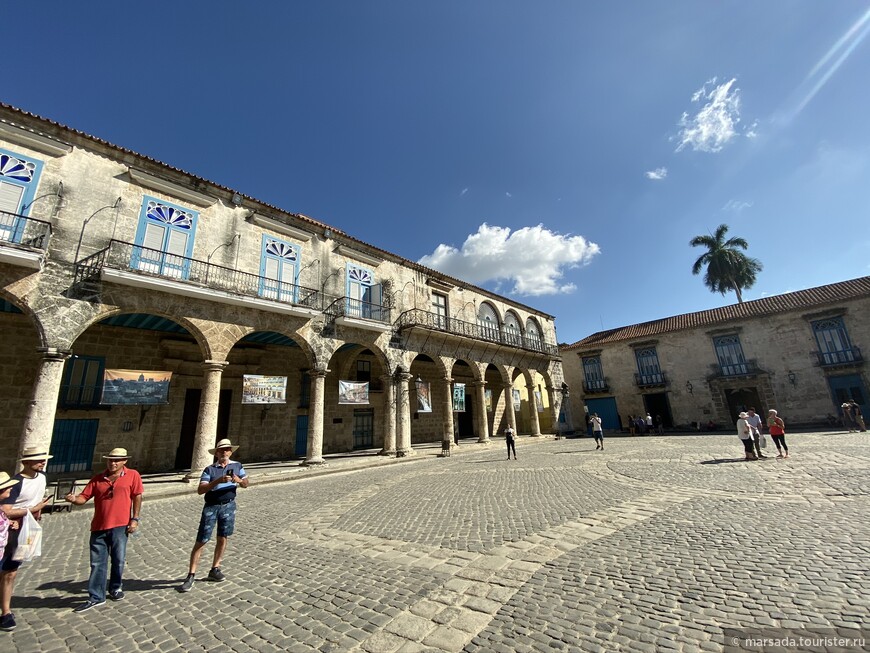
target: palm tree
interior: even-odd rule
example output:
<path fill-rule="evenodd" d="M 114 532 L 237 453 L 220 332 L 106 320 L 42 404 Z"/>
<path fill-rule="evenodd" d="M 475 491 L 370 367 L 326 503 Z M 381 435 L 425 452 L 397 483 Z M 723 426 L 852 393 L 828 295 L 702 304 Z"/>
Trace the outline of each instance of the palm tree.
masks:
<path fill-rule="evenodd" d="M 748 241 L 739 237 L 725 239 L 729 226 L 721 223 L 713 235 L 697 236 L 690 240 L 690 245 L 707 247 L 707 251 L 696 260 L 691 271 L 696 276 L 706 266 L 704 284 L 713 292 L 718 292 L 724 295 L 731 290 L 735 292 L 739 303 L 743 303 L 742 290 L 750 288 L 754 285 L 757 275 L 763 268 L 762 263 L 740 251 L 748 249 Z"/>

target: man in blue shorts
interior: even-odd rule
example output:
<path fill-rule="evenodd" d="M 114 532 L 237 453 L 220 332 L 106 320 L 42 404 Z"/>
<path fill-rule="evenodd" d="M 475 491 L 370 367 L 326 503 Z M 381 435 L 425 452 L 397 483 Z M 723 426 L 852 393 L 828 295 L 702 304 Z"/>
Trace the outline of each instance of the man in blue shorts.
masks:
<path fill-rule="evenodd" d="M 216 524 L 217 526 L 217 538 L 212 566 L 208 575 L 208 580 L 219 582 L 226 579 L 220 568 L 227 543 L 227 538 L 233 534 L 236 508 L 235 502 L 237 487 L 248 488 L 249 480 L 241 463 L 230 460 L 232 454 L 238 449 L 238 445 L 233 445 L 229 439 L 222 439 L 208 452 L 216 456 L 216 462 L 204 469 L 197 490 L 198 494 L 204 495 L 205 502 L 195 543 L 191 553 L 188 576 L 177 591 L 186 592 L 191 590 L 194 584 L 196 571 L 203 548 L 210 539 Z"/>

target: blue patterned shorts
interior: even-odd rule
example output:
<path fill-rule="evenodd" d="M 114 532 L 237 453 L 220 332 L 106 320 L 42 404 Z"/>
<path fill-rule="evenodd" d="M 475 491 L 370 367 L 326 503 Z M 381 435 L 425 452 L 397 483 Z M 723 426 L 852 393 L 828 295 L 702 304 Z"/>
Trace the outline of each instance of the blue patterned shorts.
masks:
<path fill-rule="evenodd" d="M 234 500 L 227 503 L 216 505 L 204 505 L 196 541 L 204 543 L 209 541 L 216 523 L 218 528 L 217 533 L 219 537 L 228 537 L 232 535 L 234 531 L 234 527 L 236 508 L 236 504 Z"/>

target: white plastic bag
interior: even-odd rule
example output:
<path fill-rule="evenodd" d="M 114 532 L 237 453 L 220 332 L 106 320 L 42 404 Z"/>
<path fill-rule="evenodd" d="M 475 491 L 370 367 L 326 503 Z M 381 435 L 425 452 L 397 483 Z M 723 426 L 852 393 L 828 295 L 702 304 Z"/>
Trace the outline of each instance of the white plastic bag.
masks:
<path fill-rule="evenodd" d="M 43 529 L 30 512 L 28 511 L 22 520 L 20 528 L 17 548 L 12 557 L 15 562 L 29 562 L 35 557 L 41 556 L 41 549 Z"/>
<path fill-rule="evenodd" d="M 765 434 L 760 434 L 759 439 L 759 443 L 761 448 L 767 448 L 767 440 L 764 435 Z"/>

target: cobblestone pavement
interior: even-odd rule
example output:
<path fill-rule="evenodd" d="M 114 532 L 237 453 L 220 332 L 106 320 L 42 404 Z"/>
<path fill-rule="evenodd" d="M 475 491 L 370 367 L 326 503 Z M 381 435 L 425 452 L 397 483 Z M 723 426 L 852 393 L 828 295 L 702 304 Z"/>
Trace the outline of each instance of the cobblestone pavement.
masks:
<path fill-rule="evenodd" d="M 141 534 L 129 542 L 124 600 L 75 615 L 71 609 L 86 597 L 88 510 L 46 515 L 43 557 L 21 569 L 13 606 L 19 628 L 0 635 L 2 651 L 344 651 L 355 653 L 434 651 L 723 651 L 723 627 L 749 630 L 827 628 L 870 634 L 870 438 L 865 434 L 789 434 L 792 459 L 743 462 L 741 444 L 734 435 L 609 438 L 604 452 L 595 451 L 591 439 L 520 438 L 518 462 L 505 460 L 502 440 L 489 447 L 464 446 L 449 459 L 420 454 L 403 461 L 348 471 L 280 483 L 255 483 L 270 476 L 268 468 L 252 472 L 252 488 L 240 491 L 237 530 L 224 561 L 225 583 L 198 582 L 189 594 L 174 591 L 184 576 L 202 502 L 192 491 L 177 497 L 147 485 Z M 202 567 L 209 568 L 211 544 L 205 550 Z"/>

